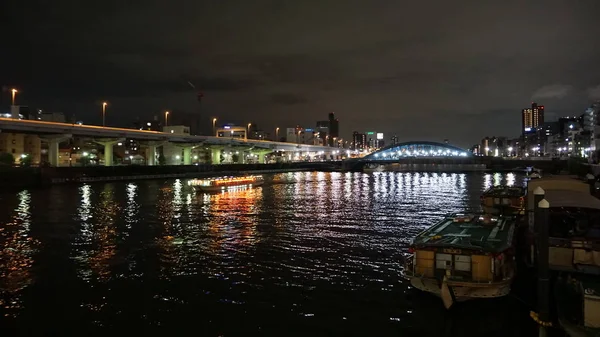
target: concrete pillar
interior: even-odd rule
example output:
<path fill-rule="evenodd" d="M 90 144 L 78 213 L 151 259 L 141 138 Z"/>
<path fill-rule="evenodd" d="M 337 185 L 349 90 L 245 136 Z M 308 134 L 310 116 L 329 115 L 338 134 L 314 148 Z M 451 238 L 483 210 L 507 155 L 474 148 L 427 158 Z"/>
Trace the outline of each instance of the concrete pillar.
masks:
<path fill-rule="evenodd" d="M 59 165 L 59 147 L 60 141 L 61 140 L 55 139 L 49 141 L 48 148 L 48 156 L 49 164 L 54 167 L 58 167 Z"/>
<path fill-rule="evenodd" d="M 221 148 L 210 147 L 211 155 L 211 163 L 214 165 L 220 164 L 221 163 L 220 159 L 221 155 Z"/>
<path fill-rule="evenodd" d="M 191 152 L 193 147 L 184 147 L 183 150 L 183 159 L 184 165 L 191 165 Z"/>
<path fill-rule="evenodd" d="M 50 165 L 55 167 L 59 167 L 59 147 L 60 143 L 69 139 L 73 136 L 69 134 L 63 134 L 59 135 L 49 135 L 40 137 L 42 140 L 48 142 L 48 160 Z"/>
<path fill-rule="evenodd" d="M 273 150 L 267 149 L 256 149 L 252 151 L 252 152 L 257 155 L 258 163 L 261 164 L 265 164 L 265 155 L 273 152 Z"/>
<path fill-rule="evenodd" d="M 156 164 L 156 154 L 157 146 L 151 146 L 153 145 L 146 147 L 146 162 L 148 166 L 155 166 Z"/>
<path fill-rule="evenodd" d="M 113 146 L 119 142 L 122 142 L 126 140 L 124 139 L 108 139 L 104 140 L 94 140 L 95 143 L 102 145 L 104 145 L 104 162 L 105 166 L 112 166 L 113 164 Z"/>
<path fill-rule="evenodd" d="M 158 147 L 162 146 L 166 143 L 162 141 L 143 141 L 145 142 L 140 142 L 140 146 L 146 147 L 145 151 L 146 165 L 151 166 L 157 165 L 157 155 L 156 157 Z"/>
<path fill-rule="evenodd" d="M 111 143 L 105 143 L 104 146 L 104 160 L 105 166 L 112 166 L 113 162 L 113 149 L 114 143 L 110 142 Z"/>

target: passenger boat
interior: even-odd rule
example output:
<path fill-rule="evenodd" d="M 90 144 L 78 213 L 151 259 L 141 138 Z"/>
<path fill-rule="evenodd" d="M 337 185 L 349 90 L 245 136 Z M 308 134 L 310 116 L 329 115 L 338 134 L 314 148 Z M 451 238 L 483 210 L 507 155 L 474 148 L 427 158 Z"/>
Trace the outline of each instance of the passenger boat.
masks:
<path fill-rule="evenodd" d="M 527 190 L 525 187 L 517 186 L 507 186 L 501 185 L 492 187 L 485 191 L 481 196 L 481 205 L 484 212 L 491 214 L 503 214 L 524 215 L 526 206 L 525 203 L 525 198 L 527 194 Z"/>
<path fill-rule="evenodd" d="M 207 192 L 218 192 L 239 189 L 256 187 L 264 184 L 264 180 L 262 176 L 256 175 L 252 175 L 248 176 L 238 176 L 240 177 L 231 176 L 203 179 L 194 179 L 189 181 L 188 185 L 193 186 L 196 191 Z"/>
<path fill-rule="evenodd" d="M 441 297 L 446 308 L 450 308 L 455 301 L 462 301 L 470 299 L 500 297 L 508 294 L 515 274 L 515 268 L 513 244 L 517 222 L 514 216 L 495 216 L 487 214 L 452 214 L 416 236 L 410 246 L 402 277 L 410 281 L 411 285 L 420 290 L 432 293 Z"/>

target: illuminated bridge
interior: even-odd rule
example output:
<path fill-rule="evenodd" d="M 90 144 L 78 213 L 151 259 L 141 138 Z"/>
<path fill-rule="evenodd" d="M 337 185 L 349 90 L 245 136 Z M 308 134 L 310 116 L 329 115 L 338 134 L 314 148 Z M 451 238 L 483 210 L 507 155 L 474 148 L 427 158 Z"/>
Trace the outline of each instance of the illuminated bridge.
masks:
<path fill-rule="evenodd" d="M 472 155 L 467 151 L 458 147 L 443 143 L 424 141 L 414 141 L 396 144 L 385 147 L 362 158 L 363 160 L 376 161 L 393 161 L 408 158 L 413 158 L 417 157 L 422 158 L 469 157 Z"/>

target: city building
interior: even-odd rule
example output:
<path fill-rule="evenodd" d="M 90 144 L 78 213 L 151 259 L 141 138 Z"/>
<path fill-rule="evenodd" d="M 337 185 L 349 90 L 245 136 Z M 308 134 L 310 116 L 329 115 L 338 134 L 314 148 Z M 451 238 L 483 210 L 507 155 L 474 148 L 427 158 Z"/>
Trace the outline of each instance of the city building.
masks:
<path fill-rule="evenodd" d="M 314 129 L 310 128 L 303 128 L 299 126 L 293 128 L 286 128 L 286 142 L 291 143 L 303 144 L 312 145 L 322 145 L 324 140 L 320 137 L 320 133 Z M 328 139 L 326 136 L 326 140 Z"/>
<path fill-rule="evenodd" d="M 360 133 L 354 130 L 353 135 L 352 146 L 352 150 L 362 151 L 366 150 L 368 146 L 367 141 L 367 137 L 365 133 Z"/>
<path fill-rule="evenodd" d="M 367 133 L 366 131 L 367 143 L 367 147 L 369 151 L 372 151 L 383 148 L 385 146 L 384 135 L 383 133 L 372 131 L 368 131 Z"/>
<path fill-rule="evenodd" d="M 258 128 L 258 125 L 254 123 L 251 123 L 248 135 L 248 139 L 264 140 L 268 140 L 270 136 L 270 133 Z"/>
<path fill-rule="evenodd" d="M 66 118 L 63 112 L 43 112 L 43 111 L 38 115 L 38 120 L 47 121 L 51 122 L 64 123 L 66 122 Z"/>
<path fill-rule="evenodd" d="M 232 138 L 236 138 L 247 139 L 247 127 L 232 125 L 234 124 L 226 124 L 221 127 L 217 127 L 216 130 L 216 137 Z"/>
<path fill-rule="evenodd" d="M 595 101 L 590 107 L 585 110 L 584 117 L 584 130 L 589 132 L 590 153 L 590 157 L 594 162 L 598 162 L 600 156 L 598 156 L 598 152 L 600 149 L 600 101 Z"/>
<path fill-rule="evenodd" d="M 330 138 L 339 138 L 339 121 L 336 117 L 335 119 L 335 115 L 332 111 L 332 113 L 329 113 L 328 118 L 329 116 L 328 122 L 329 120 L 329 134 Z"/>
<path fill-rule="evenodd" d="M 174 125 L 172 126 L 164 126 L 163 128 L 163 132 L 168 133 L 179 135 L 190 135 L 190 127 L 183 125 Z"/>
<path fill-rule="evenodd" d="M 524 134 L 534 132 L 540 126 L 544 123 L 544 108 L 543 104 L 538 106 L 536 102 L 532 102 L 531 108 L 527 108 L 522 110 L 522 133 Z"/>
<path fill-rule="evenodd" d="M 324 121 L 317 121 L 316 126 L 315 132 L 318 132 L 319 136 L 323 141 L 322 143 L 333 147 L 335 141 L 339 139 L 339 120 L 336 118 L 334 113 L 328 113 L 328 120 Z"/>
<path fill-rule="evenodd" d="M 41 140 L 39 136 L 31 134 L 12 133 L 0 132 L 0 152 L 3 152 L 11 154 L 15 160 L 15 163 L 19 163 L 25 158 L 29 157 L 30 163 L 33 165 L 39 165 L 41 160 Z"/>

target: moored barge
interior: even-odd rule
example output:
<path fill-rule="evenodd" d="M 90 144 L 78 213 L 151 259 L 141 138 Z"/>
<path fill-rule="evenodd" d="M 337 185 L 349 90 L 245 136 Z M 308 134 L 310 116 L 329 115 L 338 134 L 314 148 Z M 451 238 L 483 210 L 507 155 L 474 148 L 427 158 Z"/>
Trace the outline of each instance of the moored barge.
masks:
<path fill-rule="evenodd" d="M 497 216 L 486 214 L 451 214 L 415 237 L 410 246 L 403 273 L 403 277 L 410 281 L 411 285 L 420 290 L 432 293 L 441 297 L 447 309 L 456 301 L 463 301 L 468 299 L 501 297 L 508 294 L 515 274 L 514 249 L 513 250 L 514 238 L 517 223 L 514 216 Z"/>
<path fill-rule="evenodd" d="M 525 214 L 527 189 L 521 186 L 510 186 L 499 185 L 490 188 L 481 195 L 481 205 L 484 212 L 490 214 L 523 215 Z"/>

